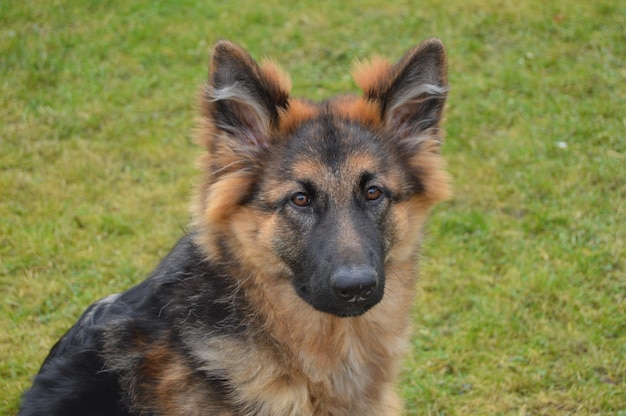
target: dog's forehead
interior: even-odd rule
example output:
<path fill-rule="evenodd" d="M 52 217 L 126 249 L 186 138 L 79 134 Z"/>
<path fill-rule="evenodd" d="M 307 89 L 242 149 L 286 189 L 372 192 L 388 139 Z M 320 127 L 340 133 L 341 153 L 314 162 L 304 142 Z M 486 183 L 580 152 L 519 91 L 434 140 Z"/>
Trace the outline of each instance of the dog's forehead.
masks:
<path fill-rule="evenodd" d="M 330 115 L 318 117 L 306 123 L 289 138 L 282 156 L 281 164 L 288 169 L 288 174 L 313 178 L 325 176 L 319 180 L 335 182 L 340 179 L 352 181 L 359 178 L 365 172 L 374 173 L 388 165 L 389 156 L 380 138 L 372 131 L 349 120 Z"/>

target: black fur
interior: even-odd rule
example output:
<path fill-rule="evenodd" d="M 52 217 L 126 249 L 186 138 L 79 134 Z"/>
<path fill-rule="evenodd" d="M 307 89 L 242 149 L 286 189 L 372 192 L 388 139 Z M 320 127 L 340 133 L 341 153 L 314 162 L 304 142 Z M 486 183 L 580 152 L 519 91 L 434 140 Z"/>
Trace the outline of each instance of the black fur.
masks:
<path fill-rule="evenodd" d="M 154 340 L 168 338 L 175 344 L 179 336 L 180 322 L 185 321 L 187 326 L 198 320 L 214 333 L 235 335 L 245 327 L 238 313 L 226 303 L 217 301 L 231 290 L 226 277 L 215 278 L 219 273 L 205 262 L 189 234 L 182 238 L 160 264 L 148 279 L 123 294 L 106 298 L 90 306 L 72 328 L 57 342 L 44 362 L 31 388 L 24 395 L 20 416 L 48 415 L 71 416 L 130 415 L 140 414 L 131 408 L 120 381 L 136 368 L 119 369 L 111 368 L 107 351 L 129 355 L 139 340 Z M 224 388 L 219 376 L 207 374 L 207 395 L 213 391 L 217 394 Z"/>

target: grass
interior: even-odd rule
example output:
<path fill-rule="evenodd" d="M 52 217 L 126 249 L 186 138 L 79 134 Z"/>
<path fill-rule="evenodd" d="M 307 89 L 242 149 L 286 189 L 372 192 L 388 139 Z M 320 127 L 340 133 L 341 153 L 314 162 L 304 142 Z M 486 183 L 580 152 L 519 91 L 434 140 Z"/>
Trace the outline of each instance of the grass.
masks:
<path fill-rule="evenodd" d="M 304 1 L 292 6 L 276 0 L 231 2 L 61 1 L 42 2 L 9 0 L 0 3 L 0 328 L 0 414 L 15 414 L 20 398 L 52 344 L 93 300 L 140 282 L 188 224 L 188 206 L 197 175 L 193 162 L 199 153 L 190 134 L 195 114 L 195 91 L 205 78 L 210 44 L 227 37 L 249 48 L 255 57 L 272 56 L 292 73 L 295 94 L 319 99 L 355 87 L 348 73 L 352 60 L 378 53 L 394 59 L 425 37 L 440 36 L 448 48 L 451 91 L 446 125 L 448 134 L 444 152 L 454 179 L 455 197 L 435 210 L 429 223 L 414 314 L 413 352 L 406 361 L 401 387 L 410 415 L 626 415 L 626 30 L 626 7 L 618 0 L 499 1 L 493 0 L 321 2 Z"/>

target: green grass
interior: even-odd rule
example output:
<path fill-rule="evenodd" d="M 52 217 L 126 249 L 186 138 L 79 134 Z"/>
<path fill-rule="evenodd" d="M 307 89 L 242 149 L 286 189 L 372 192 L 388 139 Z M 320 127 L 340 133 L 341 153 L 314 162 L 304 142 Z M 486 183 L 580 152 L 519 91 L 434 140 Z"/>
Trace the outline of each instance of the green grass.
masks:
<path fill-rule="evenodd" d="M 455 197 L 437 208 L 429 223 L 414 318 L 413 352 L 406 361 L 401 388 L 411 415 L 626 415 L 626 7 L 620 0 L 516 1 L 489 0 L 328 2 L 304 1 L 290 7 L 279 1 L 201 2 L 183 1 L 0 1 L 0 373 L 0 414 L 15 414 L 21 394 L 54 342 L 92 300 L 140 282 L 188 224 L 188 207 L 197 177 L 194 161 L 199 153 L 192 138 L 196 90 L 206 76 L 209 48 L 216 39 L 229 38 L 249 48 L 255 57 L 271 56 L 292 73 L 295 94 L 319 99 L 355 87 L 349 76 L 351 61 L 378 53 L 393 59 L 424 38 L 438 35 L 448 47 L 451 90 L 446 125 L 448 132 L 444 153 L 454 179 Z"/>

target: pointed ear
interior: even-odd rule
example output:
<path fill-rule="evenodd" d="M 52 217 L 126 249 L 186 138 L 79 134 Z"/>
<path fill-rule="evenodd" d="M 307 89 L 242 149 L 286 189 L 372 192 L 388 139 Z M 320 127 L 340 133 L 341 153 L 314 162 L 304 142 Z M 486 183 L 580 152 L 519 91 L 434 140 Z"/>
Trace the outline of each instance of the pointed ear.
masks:
<path fill-rule="evenodd" d="M 212 51 L 209 80 L 203 94 L 202 110 L 203 116 L 211 122 L 217 130 L 224 132 L 237 141 L 239 145 L 249 145 L 267 147 L 269 143 L 271 128 L 277 126 L 281 108 L 287 107 L 290 84 L 288 76 L 279 68 L 270 62 L 266 62 L 260 67 L 244 49 L 228 41 L 219 41 Z"/>
<path fill-rule="evenodd" d="M 366 98 L 376 103 L 380 110 L 380 114 L 384 124 L 396 137 L 403 138 L 417 137 L 429 129 L 438 126 L 441 120 L 448 89 L 445 51 L 441 42 L 437 39 L 429 39 L 409 51 L 393 66 L 379 59 L 365 65 L 357 66 L 354 76 L 357 83 L 363 91 Z"/>

